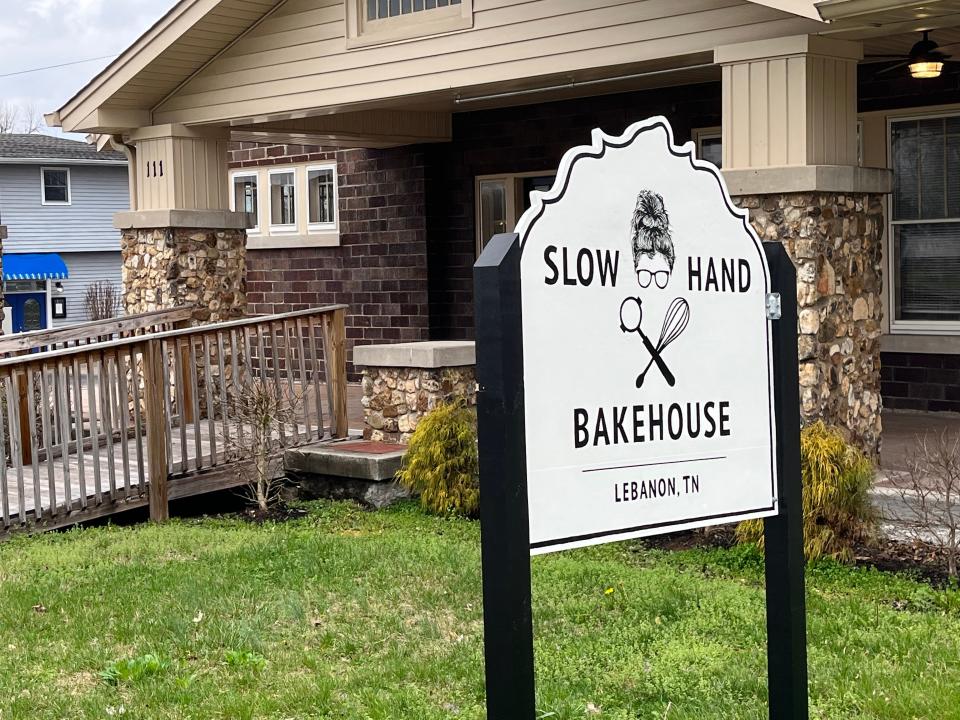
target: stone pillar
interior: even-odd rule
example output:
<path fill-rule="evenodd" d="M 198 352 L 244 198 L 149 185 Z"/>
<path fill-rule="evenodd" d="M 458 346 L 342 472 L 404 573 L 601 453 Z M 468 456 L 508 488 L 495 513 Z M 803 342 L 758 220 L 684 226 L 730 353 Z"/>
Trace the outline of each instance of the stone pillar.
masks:
<path fill-rule="evenodd" d="M 806 423 L 821 419 L 846 429 L 851 440 L 874 456 L 879 450 L 881 436 L 880 349 L 882 310 L 882 272 L 881 239 L 883 227 L 882 193 L 867 193 L 807 192 L 739 195 L 734 201 L 750 212 L 751 222 L 762 240 L 783 242 L 798 271 L 800 391 L 802 421 Z"/>
<path fill-rule="evenodd" d="M 243 316 L 247 311 L 246 288 L 246 232 L 242 229 L 215 229 L 165 226 L 155 228 L 131 227 L 122 229 L 122 274 L 124 289 L 125 312 L 132 314 L 183 306 L 194 306 L 194 320 L 201 323 L 226 321 Z"/>
<path fill-rule="evenodd" d="M 122 231 L 123 280 L 126 312 L 135 313 L 187 305 L 195 307 L 195 322 L 217 322 L 242 316 L 246 311 L 246 229 L 252 225 L 248 214 L 229 211 L 227 155 L 230 136 L 228 128 L 189 128 L 177 125 L 140 128 L 124 137 L 122 146 L 130 161 L 131 211 L 117 214 L 114 225 Z"/>
<path fill-rule="evenodd" d="M 407 442 L 423 416 L 440 402 L 462 399 L 471 407 L 476 405 L 475 343 L 467 341 L 436 341 L 428 342 L 357 346 L 354 350 L 354 365 L 362 368 L 362 405 L 364 409 L 364 439 L 396 443 Z"/>
<path fill-rule="evenodd" d="M 849 439 L 875 458 L 881 443 L 880 340 L 883 309 L 881 239 L 884 227 L 882 196 L 890 190 L 889 170 L 857 167 L 856 64 L 862 53 L 858 44 L 814 36 L 799 36 L 718 48 L 714 59 L 723 66 L 723 128 L 725 180 L 736 204 L 750 212 L 750 221 L 763 241 L 782 242 L 797 267 L 801 413 L 804 424 L 821 419 L 844 430 Z"/>

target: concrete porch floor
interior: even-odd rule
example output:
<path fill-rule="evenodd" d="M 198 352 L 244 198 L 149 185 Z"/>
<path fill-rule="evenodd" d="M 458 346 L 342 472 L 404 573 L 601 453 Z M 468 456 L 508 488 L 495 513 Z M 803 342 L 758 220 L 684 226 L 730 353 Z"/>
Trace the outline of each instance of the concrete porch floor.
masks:
<path fill-rule="evenodd" d="M 960 414 L 943 412 L 929 413 L 910 411 L 895 411 L 887 410 L 882 414 L 883 430 L 880 469 L 882 474 L 906 470 L 908 457 L 918 438 L 927 433 L 937 433 L 947 430 L 954 432 L 960 431 Z"/>

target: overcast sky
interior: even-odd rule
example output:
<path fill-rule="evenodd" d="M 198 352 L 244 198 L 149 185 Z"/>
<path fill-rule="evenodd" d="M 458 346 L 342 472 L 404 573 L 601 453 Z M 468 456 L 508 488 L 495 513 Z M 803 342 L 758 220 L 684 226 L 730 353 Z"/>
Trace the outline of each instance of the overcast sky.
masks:
<path fill-rule="evenodd" d="M 119 53 L 123 50 L 175 4 L 175 0 L 2 0 L 3 12 L 0 16 L 0 75 Z M 110 61 L 104 59 L 79 65 L 0 78 L 0 99 L 16 103 L 34 102 L 39 110 L 44 113 L 56 110 Z"/>

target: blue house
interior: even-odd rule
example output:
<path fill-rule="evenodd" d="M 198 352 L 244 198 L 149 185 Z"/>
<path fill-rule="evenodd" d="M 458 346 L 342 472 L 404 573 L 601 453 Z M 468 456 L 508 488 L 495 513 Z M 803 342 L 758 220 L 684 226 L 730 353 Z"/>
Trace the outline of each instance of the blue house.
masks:
<path fill-rule="evenodd" d="M 5 333 L 56 327 L 90 320 L 83 300 L 89 286 L 99 281 L 112 283 L 121 295 L 121 270 L 120 237 L 112 223 L 114 213 L 129 209 L 128 171 L 125 156 L 115 152 L 100 152 L 87 143 L 43 135 L 1 134 L 0 139 L 0 215 L 9 235 L 3 244 L 2 266 L 6 308 L 3 325 Z"/>

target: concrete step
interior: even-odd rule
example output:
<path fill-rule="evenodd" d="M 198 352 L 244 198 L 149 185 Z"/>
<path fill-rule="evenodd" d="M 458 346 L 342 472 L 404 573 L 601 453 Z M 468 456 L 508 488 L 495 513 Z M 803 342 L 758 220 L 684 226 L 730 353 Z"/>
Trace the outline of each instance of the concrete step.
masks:
<path fill-rule="evenodd" d="M 410 493 L 395 481 L 396 472 L 400 469 L 406 450 L 405 445 L 351 439 L 338 442 L 328 442 L 287 450 L 284 454 L 284 467 L 288 478 L 299 484 L 302 497 L 309 498 L 351 499 L 376 508 L 382 508 L 400 499 L 410 497 Z"/>

